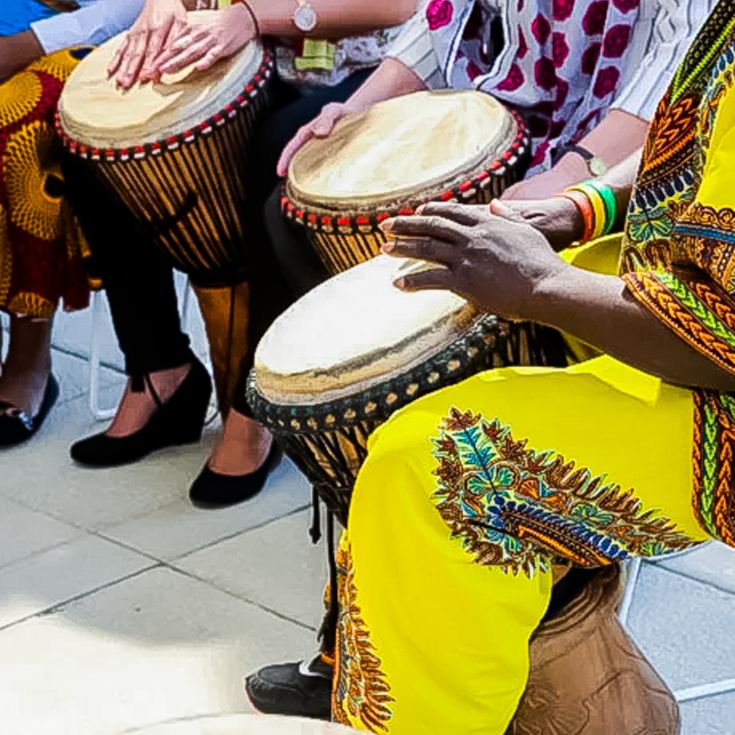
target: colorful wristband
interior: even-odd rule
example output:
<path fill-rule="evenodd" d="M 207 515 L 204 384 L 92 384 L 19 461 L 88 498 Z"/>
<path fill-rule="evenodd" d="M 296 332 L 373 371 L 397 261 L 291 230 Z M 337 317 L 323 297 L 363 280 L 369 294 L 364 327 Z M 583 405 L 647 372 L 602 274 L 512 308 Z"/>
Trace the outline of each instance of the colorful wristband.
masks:
<path fill-rule="evenodd" d="M 568 188 L 565 192 L 569 193 L 576 192 L 585 197 L 588 201 L 594 213 L 594 220 L 593 231 L 590 239 L 596 239 L 603 235 L 606 224 L 606 214 L 604 202 L 597 190 L 585 183 L 581 183 Z"/>
<path fill-rule="evenodd" d="M 587 195 L 582 192 L 572 189 L 570 189 L 556 196 L 570 201 L 576 206 L 583 218 L 584 227 L 581 242 L 585 243 L 593 239 L 595 228 L 595 217 L 592 205 Z"/>
<path fill-rule="evenodd" d="M 610 234 L 614 227 L 617 219 L 617 202 L 613 190 L 608 186 L 600 184 L 594 181 L 589 181 L 585 184 L 592 188 L 602 199 L 605 211 L 605 224 L 602 235 Z"/>

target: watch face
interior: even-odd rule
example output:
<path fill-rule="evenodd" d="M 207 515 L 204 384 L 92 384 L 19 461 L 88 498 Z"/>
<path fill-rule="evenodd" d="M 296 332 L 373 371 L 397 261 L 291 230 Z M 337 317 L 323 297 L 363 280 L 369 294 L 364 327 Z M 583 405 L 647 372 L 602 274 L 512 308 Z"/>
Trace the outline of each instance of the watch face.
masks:
<path fill-rule="evenodd" d="M 608 169 L 607 165 L 598 157 L 593 157 L 589 162 L 589 168 L 591 173 L 595 176 L 601 176 L 607 173 Z"/>
<path fill-rule="evenodd" d="M 303 4 L 298 7 L 294 13 L 293 19 L 296 26 L 299 30 L 306 33 L 311 31 L 316 27 L 318 19 L 316 10 L 311 4 Z"/>

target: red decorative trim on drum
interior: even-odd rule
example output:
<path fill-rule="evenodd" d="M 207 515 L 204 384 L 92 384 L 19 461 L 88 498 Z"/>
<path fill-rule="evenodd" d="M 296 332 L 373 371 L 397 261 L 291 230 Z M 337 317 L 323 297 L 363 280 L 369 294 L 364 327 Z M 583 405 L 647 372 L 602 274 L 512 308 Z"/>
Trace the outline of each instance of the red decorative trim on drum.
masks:
<path fill-rule="evenodd" d="M 464 201 L 478 188 L 483 189 L 490 185 L 491 177 L 502 176 L 524 156 L 530 151 L 530 138 L 524 120 L 516 110 L 510 110 L 518 126 L 517 136 L 508 150 L 501 154 L 499 158 L 488 165 L 486 169 L 479 172 L 469 179 L 435 197 L 433 201 Z M 413 215 L 415 210 L 411 208 L 401 208 L 397 210 L 380 212 L 374 215 L 331 215 L 318 214 L 300 209 L 291 201 L 285 191 L 280 199 L 282 213 L 288 218 L 300 224 L 306 224 L 312 229 L 328 233 L 338 230 L 345 235 L 360 229 L 373 226 L 391 217 Z"/>
<path fill-rule="evenodd" d="M 164 151 L 176 151 L 181 145 L 193 143 L 197 138 L 211 134 L 215 127 L 221 127 L 238 114 L 239 110 L 248 107 L 273 74 L 275 61 L 271 51 L 265 51 L 263 61 L 256 74 L 236 100 L 195 127 L 168 138 L 163 142 L 157 142 L 120 149 L 106 149 L 90 148 L 68 136 L 62 129 L 58 109 L 55 115 L 55 127 L 64 147 L 71 153 L 85 159 L 96 161 L 104 160 L 108 162 L 136 160 L 141 160 L 150 155 L 158 155 Z"/>

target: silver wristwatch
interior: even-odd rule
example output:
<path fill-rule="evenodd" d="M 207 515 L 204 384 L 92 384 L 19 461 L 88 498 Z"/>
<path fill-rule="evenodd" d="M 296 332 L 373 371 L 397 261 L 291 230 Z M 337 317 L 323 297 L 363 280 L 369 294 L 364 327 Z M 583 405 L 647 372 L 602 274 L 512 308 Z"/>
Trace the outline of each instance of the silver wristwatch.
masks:
<path fill-rule="evenodd" d="M 308 33 L 314 30 L 318 23 L 318 15 L 314 6 L 307 0 L 296 0 L 297 5 L 292 18 L 293 22 L 297 29 L 303 33 Z"/>

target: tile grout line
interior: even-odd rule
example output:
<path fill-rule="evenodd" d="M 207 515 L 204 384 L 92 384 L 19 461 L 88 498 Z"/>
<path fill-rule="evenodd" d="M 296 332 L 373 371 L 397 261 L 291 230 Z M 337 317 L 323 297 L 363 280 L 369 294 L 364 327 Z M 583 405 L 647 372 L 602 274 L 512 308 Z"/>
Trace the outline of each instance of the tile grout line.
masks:
<path fill-rule="evenodd" d="M 276 517 L 268 519 L 254 525 L 235 532 L 230 533 L 218 539 L 206 543 L 199 547 L 194 548 L 165 561 L 164 563 L 173 563 L 185 559 L 191 555 L 211 548 L 219 544 L 236 538 L 241 535 L 265 528 L 270 525 L 290 517 L 310 508 L 312 504 L 305 504 Z"/>
<path fill-rule="evenodd" d="M 225 588 L 221 587 L 210 580 L 202 578 L 186 570 L 164 563 L 163 566 L 173 572 L 197 582 L 204 584 L 234 599 L 247 604 L 260 610 L 268 613 L 282 620 L 293 624 L 301 628 L 312 632 L 316 632 L 317 628 L 309 625 L 265 605 L 246 597 L 241 596 Z"/>
<path fill-rule="evenodd" d="M 4 625 L 0 625 L 0 634 L 11 628 L 29 621 L 35 618 L 45 617 L 53 614 L 76 602 L 99 592 L 135 578 L 143 574 L 153 570 L 161 565 L 154 564 L 126 575 L 107 582 L 94 588 L 75 595 L 36 612 Z"/>
<path fill-rule="evenodd" d="M 735 590 L 724 588 L 718 585 L 678 570 L 671 569 L 658 563 L 654 565 L 654 567 L 673 576 L 679 577 L 687 580 L 713 589 L 724 594 L 735 597 Z"/>

